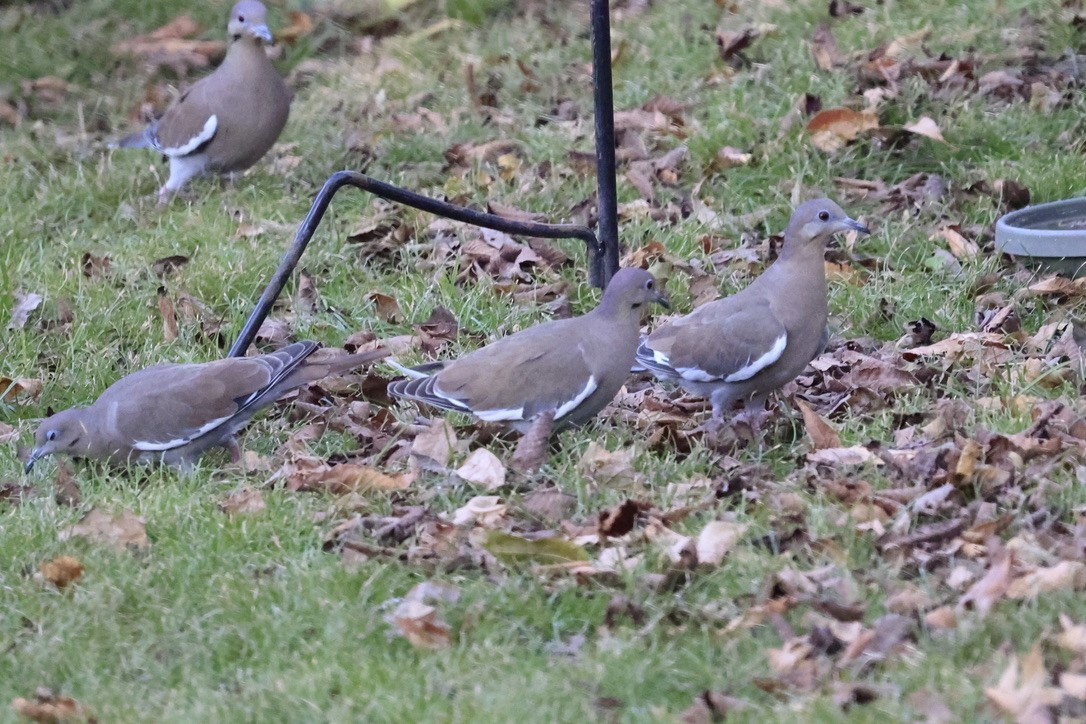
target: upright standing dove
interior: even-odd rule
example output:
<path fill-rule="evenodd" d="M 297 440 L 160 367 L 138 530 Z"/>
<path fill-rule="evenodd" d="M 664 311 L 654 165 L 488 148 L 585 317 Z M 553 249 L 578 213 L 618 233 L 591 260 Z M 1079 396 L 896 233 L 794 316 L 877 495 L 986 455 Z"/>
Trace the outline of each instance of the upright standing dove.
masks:
<path fill-rule="evenodd" d="M 384 350 L 353 354 L 336 354 L 310 341 L 296 342 L 272 353 L 251 357 L 229 358 L 205 363 L 158 365 L 130 374 L 110 386 L 88 407 L 67 409 L 43 420 L 35 434 L 35 446 L 25 467 L 28 472 L 39 458 L 56 453 L 118 462 L 151 462 L 159 460 L 169 465 L 188 466 L 207 450 L 217 446 L 227 447 L 236 459 L 239 452 L 233 437 L 257 411 L 291 390 L 332 374 L 340 374 L 387 355 Z"/>
<path fill-rule="evenodd" d="M 421 401 L 443 409 L 469 413 L 485 421 L 505 423 L 524 434 L 542 413 L 552 414 L 555 427 L 582 423 L 592 418 L 611 401 L 628 376 L 638 342 L 641 314 L 647 302 L 668 303 L 651 274 L 639 269 L 621 269 L 614 275 L 597 308 L 580 317 L 543 323 L 494 342 L 451 363 L 432 375 L 416 373 L 416 378 L 392 382 L 388 388 L 390 395 Z M 416 369 L 432 369 L 431 364 Z"/>
<path fill-rule="evenodd" d="M 288 118 L 292 94 L 266 55 L 263 45 L 273 39 L 265 23 L 266 9 L 259 0 L 242 0 L 233 7 L 227 27 L 231 40 L 225 59 L 213 73 L 194 84 L 152 125 L 119 141 L 119 147 L 141 147 L 156 149 L 170 160 L 170 176 L 159 192 L 159 205 L 164 204 L 193 177 L 204 172 L 228 173 L 245 170 L 256 163 L 277 140 Z"/>
<path fill-rule="evenodd" d="M 710 398 L 713 407 L 712 422 L 718 426 L 733 403 L 743 400 L 752 415 L 752 426 L 757 427 L 757 411 L 764 409 L 766 396 L 797 376 L 825 345 L 824 337 L 828 313 L 824 255 L 825 243 L 836 233 L 850 229 L 869 234 L 868 228 L 848 217 L 838 205 L 827 199 L 817 199 L 801 204 L 794 212 L 785 231 L 780 257 L 746 288 L 732 296 L 703 305 L 687 315 L 662 325 L 638 346 L 637 361 L 659 379 L 676 382 L 691 393 Z"/>

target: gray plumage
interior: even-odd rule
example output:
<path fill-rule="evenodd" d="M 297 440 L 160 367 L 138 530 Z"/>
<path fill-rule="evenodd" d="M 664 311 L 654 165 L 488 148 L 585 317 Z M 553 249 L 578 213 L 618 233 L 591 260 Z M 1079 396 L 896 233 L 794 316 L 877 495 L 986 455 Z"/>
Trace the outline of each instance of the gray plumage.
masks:
<path fill-rule="evenodd" d="M 152 148 L 166 156 L 170 163 L 170 177 L 159 192 L 159 203 L 165 203 L 194 176 L 207 172 L 228 173 L 245 170 L 258 162 L 277 140 L 288 118 L 292 93 L 267 57 L 263 45 L 273 38 L 265 23 L 266 9 L 258 0 L 241 0 L 232 9 L 228 26 L 231 42 L 222 64 L 211 74 L 194 84 L 152 125 L 119 141 L 117 145 L 126 148 Z"/>
<path fill-rule="evenodd" d="M 786 229 L 780 257 L 746 288 L 735 295 L 700 306 L 689 314 L 660 326 L 638 346 L 637 361 L 657 378 L 677 383 L 690 392 L 711 399 L 714 421 L 720 423 L 725 412 L 737 401 L 746 401 L 749 409 L 763 406 L 767 395 L 796 377 L 826 345 L 828 308 L 824 260 L 825 243 L 836 233 L 851 229 L 869 234 L 867 227 L 848 217 L 838 205 L 827 199 L 816 199 L 797 206 Z"/>
<path fill-rule="evenodd" d="M 233 437 L 255 413 L 291 390 L 324 377 L 346 372 L 386 355 L 384 350 L 347 355 L 321 349 L 314 341 L 297 342 L 271 353 L 252 357 L 230 358 L 205 363 L 156 365 L 128 375 L 110 386 L 88 407 L 67 409 L 43 420 L 35 434 L 35 447 L 27 464 L 27 472 L 39 458 L 53 454 L 109 460 L 116 463 L 161 461 L 169 465 L 189 465 L 210 448 L 221 446 L 237 452 Z"/>
<path fill-rule="evenodd" d="M 628 376 L 638 341 L 641 313 L 649 302 L 667 303 L 650 273 L 637 269 L 621 269 L 611 280 L 598 307 L 580 317 L 543 323 L 497 341 L 448 364 L 430 375 L 422 371 L 434 371 L 433 364 L 412 370 L 416 378 L 391 382 L 388 388 L 390 395 L 417 400 L 442 409 L 469 413 L 487 421 L 502 422 L 523 433 L 542 412 L 554 411 L 554 428 L 583 423 L 593 417 L 612 400 Z"/>

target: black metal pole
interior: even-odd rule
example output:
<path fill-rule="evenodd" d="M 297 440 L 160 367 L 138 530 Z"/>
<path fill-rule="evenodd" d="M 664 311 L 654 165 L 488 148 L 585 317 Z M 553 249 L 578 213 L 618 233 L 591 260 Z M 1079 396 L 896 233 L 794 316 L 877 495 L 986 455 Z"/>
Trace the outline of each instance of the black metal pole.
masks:
<path fill-rule="evenodd" d="M 602 253 L 599 260 L 600 268 L 590 268 L 590 273 L 600 276 L 605 286 L 618 269 L 619 261 L 614 120 L 609 15 L 609 0 L 591 0 L 591 16 L 593 51 L 594 107 L 598 190 L 597 203 L 599 221 L 598 234 Z"/>
<path fill-rule="evenodd" d="M 291 275 L 327 210 L 333 196 L 344 186 L 354 186 L 386 199 L 455 220 L 516 235 L 556 239 L 563 238 L 575 238 L 583 240 L 587 244 L 590 282 L 597 287 L 604 287 L 612 274 L 602 274 L 609 267 L 603 261 L 604 251 L 592 230 L 585 226 L 572 224 L 550 224 L 516 221 L 491 214 L 458 206 L 379 181 L 361 173 L 341 170 L 330 177 L 318 193 L 307 215 L 299 227 L 294 240 L 282 258 L 275 272 L 230 350 L 229 357 L 243 356 Z M 612 168 L 614 146 L 611 142 Z M 615 250 L 617 268 L 617 246 Z"/>

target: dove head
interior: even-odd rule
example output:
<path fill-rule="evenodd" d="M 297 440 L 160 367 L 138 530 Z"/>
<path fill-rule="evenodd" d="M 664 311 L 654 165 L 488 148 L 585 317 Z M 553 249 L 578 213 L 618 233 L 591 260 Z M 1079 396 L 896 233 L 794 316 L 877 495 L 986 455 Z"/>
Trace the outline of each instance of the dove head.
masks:
<path fill-rule="evenodd" d="M 253 38 L 268 43 L 272 43 L 272 35 L 266 24 L 266 7 L 257 0 L 241 0 L 232 8 L 228 25 L 228 34 L 235 40 L 245 37 Z"/>
<path fill-rule="evenodd" d="M 659 288 L 652 274 L 639 268 L 622 268 L 615 274 L 608 285 L 598 308 L 602 313 L 624 318 L 629 317 L 640 319 L 641 311 L 646 304 L 656 302 L 666 307 L 670 306 L 667 297 Z"/>
<path fill-rule="evenodd" d="M 35 434 L 35 446 L 26 465 L 26 472 L 30 471 L 37 460 L 46 456 L 59 453 L 74 456 L 85 455 L 89 450 L 93 432 L 86 427 L 83 408 L 71 408 L 55 414 L 42 421 Z"/>
<path fill-rule="evenodd" d="M 823 247 L 834 234 L 849 230 L 854 230 L 864 234 L 871 233 L 867 227 L 847 215 L 840 206 L 828 199 L 814 199 L 798 206 L 793 213 L 785 233 L 785 246 L 801 247 L 812 246 Z"/>

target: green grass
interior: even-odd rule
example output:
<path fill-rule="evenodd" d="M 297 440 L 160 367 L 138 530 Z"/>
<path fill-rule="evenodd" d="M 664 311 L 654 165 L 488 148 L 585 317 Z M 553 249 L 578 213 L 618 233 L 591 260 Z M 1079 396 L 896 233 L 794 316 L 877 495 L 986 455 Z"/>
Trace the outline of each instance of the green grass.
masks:
<path fill-rule="evenodd" d="M 673 721 L 701 691 L 717 688 L 752 703 L 739 720 L 910 720 L 909 692 L 941 691 L 958 717 L 992 716 L 983 694 L 1014 653 L 1058 629 L 1058 613 L 1086 619 L 1082 596 L 1060 592 L 1031 603 L 1005 602 L 990 616 L 942 634 L 919 627 L 914 649 L 854 676 L 899 691 L 841 713 L 827 688 L 771 694 L 757 685 L 772 677 L 764 651 L 782 643 L 768 624 L 724 634 L 724 624 L 756 603 L 773 572 L 834 564 L 851 583 L 871 625 L 903 575 L 867 535 L 839 522 L 848 508 L 795 476 L 808 447 L 796 416 L 795 429 L 736 455 L 744 463 L 761 459 L 776 473 L 766 489 L 796 492 L 807 507 L 801 523 L 821 545 L 776 553 L 754 541 L 789 529 L 783 515 L 760 500 L 729 502 L 750 530 L 722 568 L 696 574 L 674 593 L 646 589 L 640 575 L 667 569 L 657 553 L 615 585 L 471 568 L 435 574 L 460 588 L 461 598 L 440 608 L 453 629 L 453 645 L 436 653 L 414 649 L 384 621 L 396 599 L 433 573 L 386 559 L 349 566 L 321 548 L 324 534 L 343 515 L 332 497 L 269 487 L 265 512 L 228 518 L 217 503 L 242 483 L 260 486 L 263 476 L 224 472 L 214 454 L 189 475 L 157 470 L 122 474 L 76 468 L 85 503 L 76 511 L 51 501 L 49 463 L 29 479 L 43 494 L 18 506 L 0 505 L 0 719 L 13 716 L 6 703 L 46 685 L 89 706 L 104 721 L 576 721 L 608 718 L 598 703 L 613 697 L 619 721 Z M 141 64 L 110 55 L 113 41 L 158 27 L 184 9 L 218 37 L 226 8 L 218 4 L 85 0 L 58 14 L 30 14 L 18 5 L 0 7 L 0 93 L 22 97 L 21 82 L 51 73 L 76 86 L 63 106 L 39 107 L 16 129 L 0 125 L 0 321 L 9 319 L 15 289 L 42 294 L 46 301 L 27 326 L 0 335 L 0 375 L 43 378 L 42 396 L 2 409 L 26 440 L 45 410 L 87 403 L 115 379 L 148 364 L 222 357 L 325 177 L 337 169 L 362 167 L 377 178 L 480 205 L 489 198 L 565 221 L 594 190 L 593 179 L 569 170 L 568 152 L 593 150 L 587 16 L 581 3 L 527 2 L 420 40 L 411 34 L 443 19 L 442 9 L 419 2 L 402 15 L 403 29 L 355 55 L 313 55 L 282 140 L 303 161 L 284 176 L 264 161 L 233 185 L 201 178 L 165 212 L 153 207 L 165 169 L 147 153 L 106 151 L 104 140 L 123 132 L 148 80 Z M 691 151 L 676 188 L 656 187 L 660 202 L 678 202 L 700 181 L 700 198 L 721 216 L 721 246 L 781 230 L 793 196 L 831 195 L 877 230 L 855 252 L 878 261 L 865 285 L 833 284 L 830 302 L 833 328 L 842 336 L 894 340 L 908 321 L 927 316 L 944 332 L 974 329 L 973 282 L 1002 268 L 984 254 L 956 275 L 928 269 L 940 220 L 990 229 L 1000 212 L 991 198 L 960 193 L 974 181 L 1015 178 L 1041 202 L 1084 193 L 1081 154 L 1059 134 L 1081 135 L 1082 94 L 1046 115 L 1021 102 L 1001 108 L 973 92 L 948 103 L 914 78 L 880 112 L 886 125 L 932 115 L 950 143 L 915 140 L 900 152 L 861 141 L 832 156 L 816 151 L 798 129 L 779 137 L 780 120 L 805 92 L 821 96 L 825 108 L 855 101 L 855 75 L 817 70 L 806 43 L 817 23 L 829 21 L 822 0 L 741 5 L 734 15 L 709 2 L 658 3 L 615 24 L 615 107 L 628 110 L 662 94 L 686 103 L 686 138 L 650 137 L 654 158 L 684 141 Z M 361 328 L 383 337 L 406 333 L 438 304 L 450 308 L 465 329 L 492 338 L 547 318 L 543 310 L 512 305 L 487 282 L 457 287 L 454 270 L 428 267 L 427 216 L 408 209 L 391 211 L 420 241 L 370 263 L 344 238 L 386 209 L 370 197 L 347 189 L 337 197 L 302 264 L 319 286 L 322 309 L 294 319 L 293 337 L 335 344 Z M 977 54 L 980 74 L 1017 63 L 999 58 L 1015 45 L 1021 10 L 1037 18 L 1036 41 L 1050 57 L 1080 49 L 1079 32 L 1060 19 L 1056 0 L 938 3 L 889 0 L 831 25 L 843 54 L 860 53 L 927 26 L 931 54 Z M 647 485 L 633 493 L 667 507 L 666 485 L 696 476 L 721 477 L 717 455 L 698 447 L 690 456 L 645 449 L 634 430 L 603 420 L 565 435 L 543 474 L 577 499 L 573 519 L 587 520 L 632 493 L 598 487 L 576 469 L 592 439 L 612 449 L 634 445 Z M 943 175 L 953 193 L 914 216 L 843 198 L 834 177 L 881 179 L 892 185 L 920 171 Z M 143 515 L 152 546 L 136 554 L 57 536 L 90 506 Z M 1078 396 L 1073 384 L 1050 390 L 1008 381 L 959 380 L 903 398 L 897 411 L 929 413 L 938 395 L 967 400 L 984 395 Z M 621 226 L 627 250 L 658 239 L 676 256 L 709 265 L 699 241 L 709 231 L 692 216 L 672 225 L 639 218 Z M 447 147 L 499 139 L 520 143 L 522 172 L 510 182 L 484 163 L 460 175 L 444 167 Z M 221 340 L 207 337 L 197 321 L 182 321 L 178 340 L 166 342 L 156 303 L 160 286 L 172 300 L 189 293 L 223 319 Z M 754 66 L 731 75 L 717 55 L 714 30 L 770 21 L 779 29 L 746 52 Z M 449 513 L 479 492 L 443 475 L 425 474 L 407 496 Z M 846 444 L 893 440 L 893 410 L 836 419 Z M 29 576 L 39 563 L 64 553 L 81 559 L 87 572 L 70 590 L 57 592 Z M 299 425 L 273 413 L 256 420 L 243 439 L 245 447 L 269 454 Z M 485 120 L 470 109 L 462 70 L 471 62 L 479 88 L 496 87 L 501 119 Z M 597 297 L 583 276 L 583 248 L 568 242 L 573 307 L 585 311 Z M 644 622 L 603 626 L 608 600 L 622 593 L 644 610 Z M 1067 523 L 1086 496 L 1063 469 L 1054 510 Z M 391 324 L 373 318 L 370 290 L 396 296 L 408 323 Z M 1013 433 L 1030 421 L 1012 412 L 977 411 L 971 423 Z M 707 170 L 724 144 L 754 153 L 753 165 L 721 172 Z M 1018 307 L 1028 333 L 1053 315 L 1051 304 L 1024 298 Z M 176 253 L 192 258 L 177 274 L 160 280 L 151 270 L 153 261 Z M 445 121 L 413 130 L 397 118 L 421 104 Z M 0 445 L 0 482 L 22 476 L 14 444 Z M 105 276 L 85 277 L 79 259 L 86 252 L 112 260 Z M 344 434 L 311 444 L 321 456 L 349 450 L 354 442 Z M 577 123 L 542 122 L 563 99 L 577 104 Z M 948 604 L 956 598 L 923 573 L 914 583 Z M 66 330 L 39 328 L 65 304 L 74 316 Z M 682 312 L 690 303 L 678 271 L 669 287 Z M 724 270 L 722 292 L 746 285 L 749 275 Z M 719 512 L 706 511 L 676 526 L 694 533 Z M 287 54 L 288 65 L 304 70 L 312 44 Z M 365 512 L 388 511 L 388 496 L 367 495 Z M 1023 282 L 1006 272 L 995 287 L 1010 296 Z M 576 635 L 586 640 L 574 656 L 553 651 Z M 235 236 L 242 222 L 266 228 L 254 239 Z M 532 69 L 536 88 L 524 89 L 517 59 Z M 619 171 L 620 202 L 639 198 Z M 349 40 L 349 28 L 324 25 L 321 32 Z M 880 472 L 863 472 L 875 488 L 890 485 Z M 475 20 L 470 2 L 448 11 Z M 463 335 L 448 355 L 477 344 Z M 789 620 L 805 634 L 801 606 Z M 529 491 L 502 491 L 516 505 Z M 742 217 L 769 209 L 760 223 Z M 370 152 L 349 150 L 353 136 Z M 508 458 L 509 443 L 491 446 Z"/>

